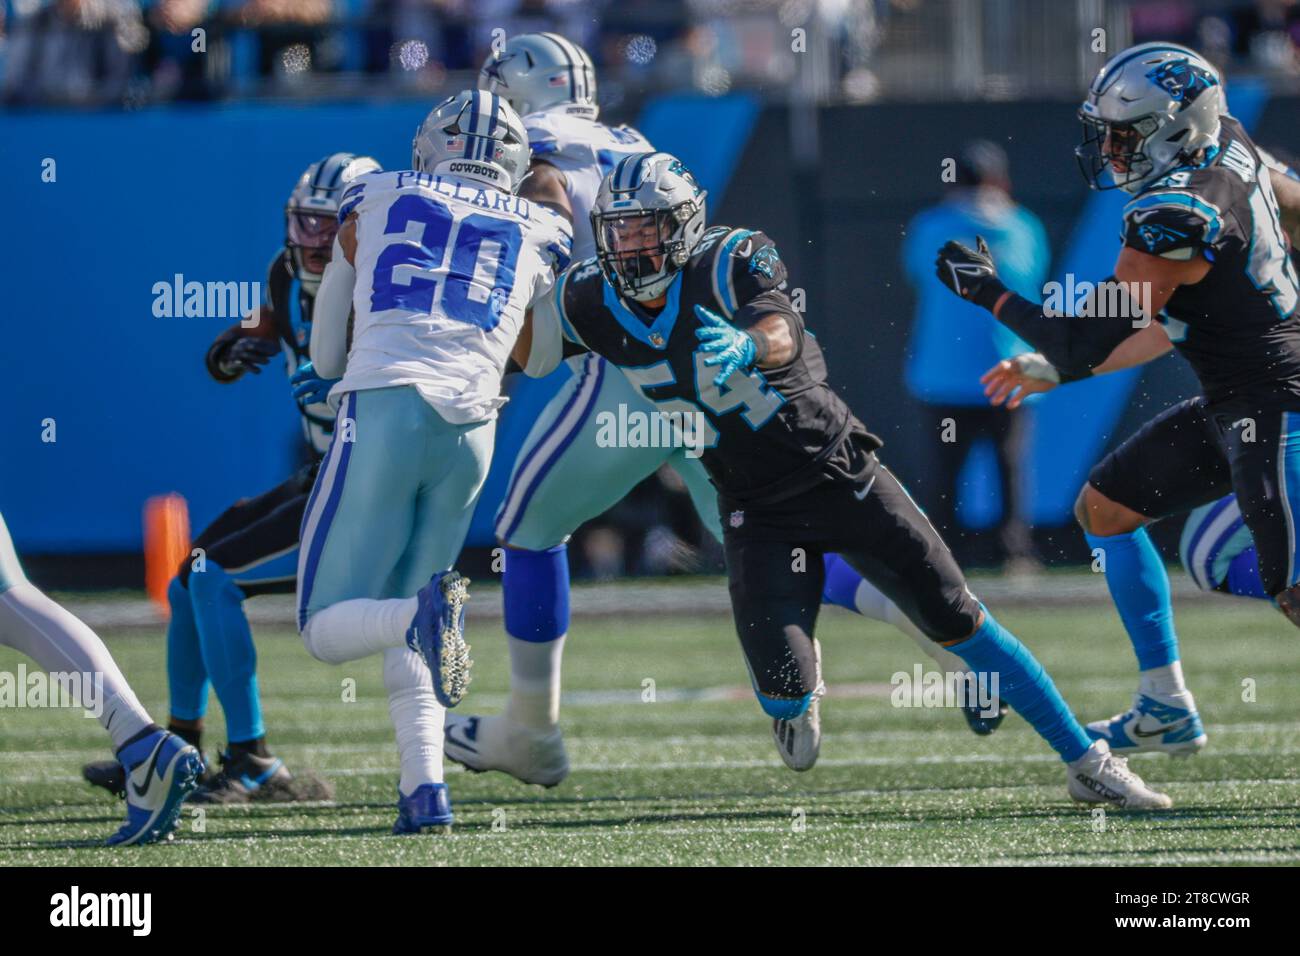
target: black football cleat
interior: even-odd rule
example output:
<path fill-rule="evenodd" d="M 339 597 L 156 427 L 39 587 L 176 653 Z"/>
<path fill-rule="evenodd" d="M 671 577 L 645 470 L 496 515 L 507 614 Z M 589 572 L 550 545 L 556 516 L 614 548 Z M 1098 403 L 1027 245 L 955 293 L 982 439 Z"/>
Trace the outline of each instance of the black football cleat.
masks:
<path fill-rule="evenodd" d="M 972 732 L 981 736 L 987 736 L 996 731 L 1008 713 L 1008 705 L 1004 699 L 999 699 L 997 713 L 993 717 L 986 716 L 986 709 L 976 702 L 963 705 L 961 710 Z"/>
<path fill-rule="evenodd" d="M 190 802 L 209 804 L 244 804 L 252 802 L 286 802 L 325 801 L 333 798 L 333 788 L 322 778 L 310 773 L 297 777 L 290 773 L 282 760 L 274 755 L 260 756 L 244 751 L 232 753 L 228 750 L 220 755 L 221 771 L 190 797 Z"/>

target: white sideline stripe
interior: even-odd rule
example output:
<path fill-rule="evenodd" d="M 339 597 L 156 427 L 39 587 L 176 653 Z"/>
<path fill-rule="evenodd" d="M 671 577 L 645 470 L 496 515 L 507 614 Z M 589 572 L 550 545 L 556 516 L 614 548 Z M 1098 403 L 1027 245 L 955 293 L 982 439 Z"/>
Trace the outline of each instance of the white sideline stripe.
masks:
<path fill-rule="evenodd" d="M 820 758 L 818 767 L 867 767 L 1000 764 L 1055 764 L 1061 762 L 1054 753 L 1012 755 L 980 754 L 906 756 L 869 756 L 853 758 Z M 734 770 L 776 768 L 780 766 L 779 760 L 774 756 L 759 758 L 737 758 L 708 761 L 679 761 L 675 760 L 645 761 L 631 760 L 575 762 L 571 764 L 571 771 L 592 772 L 670 771 L 689 770 Z M 387 760 L 381 765 L 316 770 L 320 775 L 328 777 L 360 777 L 393 774 L 396 766 Z M 24 774 L 6 774 L 4 784 L 59 783 L 85 782 L 80 775 Z M 1262 755 L 1254 751 L 1219 752 L 1218 757 L 1270 757 L 1300 754 L 1300 748 L 1289 748 Z M 1168 781 L 1159 785 L 1221 785 L 1231 781 L 1215 780 L 1211 781 Z M 469 772 L 448 760 L 447 772 Z M 1300 779 L 1283 778 L 1272 782 L 1300 785 Z M 998 787 L 974 787 L 970 788 L 936 788 L 940 790 L 955 789 L 986 790 Z M 900 793 L 899 788 L 869 792 Z M 1140 754 L 1147 758 L 1164 756 L 1160 754 Z M 1258 783 L 1263 781 L 1246 779 L 1239 782 Z"/>
<path fill-rule="evenodd" d="M 752 745 L 764 739 L 760 723 L 757 730 L 730 734 L 704 734 L 663 737 L 574 735 L 567 738 L 570 744 L 585 749 L 649 746 L 658 747 L 688 747 L 735 742 Z M 903 741 L 923 738 L 932 745 L 937 734 L 948 741 L 965 739 L 974 735 L 958 730 L 916 729 L 910 730 L 828 732 L 827 739 L 832 742 L 854 742 Z M 0 751 L 0 763 L 49 761 L 52 757 L 77 761 L 108 759 L 110 751 L 107 746 L 92 748 Z M 290 745 L 285 750 L 296 757 L 303 756 L 377 752 L 389 753 L 391 741 L 359 744 L 326 744 Z M 1284 735 L 1300 732 L 1300 723 L 1206 724 L 1207 735 L 1254 735 L 1273 732 Z M 1218 750 L 1212 746 L 1203 752 L 1205 756 L 1257 756 L 1262 758 L 1296 752 L 1300 750 L 1273 750 L 1268 753 Z M 373 729 L 390 730 L 392 725 L 386 722 L 373 725 L 351 724 L 353 730 Z M 940 762 L 948 758 L 928 756 L 924 758 Z"/>

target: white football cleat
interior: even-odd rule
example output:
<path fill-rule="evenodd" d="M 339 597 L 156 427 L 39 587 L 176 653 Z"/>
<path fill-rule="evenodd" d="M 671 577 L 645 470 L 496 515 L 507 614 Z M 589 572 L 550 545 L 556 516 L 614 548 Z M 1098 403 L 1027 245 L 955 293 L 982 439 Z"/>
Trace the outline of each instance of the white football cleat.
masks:
<path fill-rule="evenodd" d="M 463 716 L 447 712 L 444 731 L 444 752 L 446 757 L 476 772 L 495 770 L 503 772 L 522 782 L 549 787 L 557 785 L 569 774 L 569 764 L 559 726 L 544 732 L 536 731 L 501 716 Z"/>
<path fill-rule="evenodd" d="M 1123 809 L 1169 809 L 1172 805 L 1171 798 L 1150 788 L 1136 773 L 1129 769 L 1126 758 L 1112 754 L 1105 740 L 1096 740 L 1081 758 L 1067 765 L 1068 790 L 1071 797 L 1078 802 L 1104 804 Z"/>
<path fill-rule="evenodd" d="M 790 720 L 774 718 L 772 724 L 773 737 L 782 759 L 789 768 L 798 772 L 809 770 L 816 764 L 819 755 L 821 739 L 820 716 L 820 699 L 827 691 L 821 679 L 821 652 L 819 643 L 815 638 L 813 642 L 816 665 L 817 684 L 807 708 L 801 715 Z"/>
<path fill-rule="evenodd" d="M 1111 751 L 1117 754 L 1128 754 L 1140 752 L 1163 752 L 1175 756 L 1189 756 L 1197 753 L 1206 745 L 1207 737 L 1191 694 L 1187 691 L 1168 697 L 1157 697 L 1140 691 L 1135 695 L 1132 709 L 1108 719 L 1089 723 L 1085 729 L 1091 738 L 1108 742 Z"/>

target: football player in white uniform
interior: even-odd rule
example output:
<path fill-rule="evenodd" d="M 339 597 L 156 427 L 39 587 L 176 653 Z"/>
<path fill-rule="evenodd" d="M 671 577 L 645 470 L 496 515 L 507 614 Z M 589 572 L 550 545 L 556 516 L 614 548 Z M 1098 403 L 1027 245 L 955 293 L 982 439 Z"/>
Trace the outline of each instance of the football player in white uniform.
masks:
<path fill-rule="evenodd" d="M 468 684 L 470 662 L 462 624 L 467 582 L 452 569 L 489 467 L 503 372 L 532 302 L 553 287 L 553 267 L 567 264 L 572 234 L 561 216 L 514 194 L 527 169 L 528 149 L 523 124 L 506 101 L 488 92 L 464 91 L 435 106 L 418 131 L 413 146 L 413 170 L 369 174 L 355 181 L 342 196 L 335 250 L 319 289 L 311 339 L 311 359 L 322 378 L 342 377 L 329 396 L 339 406 L 333 440 L 319 471 L 303 521 L 298 578 L 299 629 L 312 656 L 336 664 L 383 652 L 385 682 L 401 760 L 396 834 L 451 825 L 452 815 L 441 764 L 444 709 L 458 703 Z M 349 307 L 355 312 L 350 346 L 346 345 Z"/>
<path fill-rule="evenodd" d="M 93 710 L 111 739 L 126 780 L 127 820 L 108 841 L 109 845 L 146 844 L 169 838 L 176 827 L 184 798 L 197 787 L 203 763 L 197 749 L 155 724 L 136 696 L 101 639 L 84 623 L 49 598 L 26 579 L 4 522 L 0 516 L 0 643 L 14 648 L 34 659 L 49 675 L 80 676 L 80 686 L 95 682 L 95 702 L 83 691 L 81 704 Z"/>
<path fill-rule="evenodd" d="M 631 382 L 597 355 L 571 358 L 573 374 L 548 404 L 532 428 L 516 460 L 496 524 L 497 537 L 507 548 L 503 585 L 505 618 L 511 669 L 511 688 L 505 714 L 491 717 L 447 715 L 446 755 L 474 770 L 501 770 L 525 782 L 553 786 L 569 772 L 559 725 L 561 657 L 568 628 L 569 582 L 566 543 L 573 530 L 613 506 L 666 462 L 680 475 L 706 528 L 721 540 L 716 493 L 699 460 L 682 447 L 602 447 L 597 438 L 603 414 L 644 414 L 653 422 L 656 409 Z M 599 123 L 594 67 L 584 49 L 556 33 L 517 35 L 483 64 L 479 85 L 506 98 L 520 112 L 527 130 L 533 160 L 520 194 L 557 210 L 574 224 L 574 261 L 594 259 L 596 248 L 589 220 L 602 180 L 625 157 L 654 149 L 636 129 Z M 836 555 L 827 555 L 825 600 L 897 626 L 914 639 L 946 672 L 966 672 L 964 661 L 927 639 L 898 608 Z M 773 735 L 783 760 L 794 769 L 806 770 L 816 761 L 820 739 L 819 710 L 813 705 L 793 727 L 774 720 Z M 989 733 L 1001 722 L 1001 704 L 990 715 L 974 706 L 963 711 L 976 733 Z"/>

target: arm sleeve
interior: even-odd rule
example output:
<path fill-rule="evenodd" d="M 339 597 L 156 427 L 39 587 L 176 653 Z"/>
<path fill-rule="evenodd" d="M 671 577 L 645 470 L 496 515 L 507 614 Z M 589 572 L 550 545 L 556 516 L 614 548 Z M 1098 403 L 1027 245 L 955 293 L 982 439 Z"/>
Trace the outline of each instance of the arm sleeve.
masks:
<path fill-rule="evenodd" d="M 1134 317 L 1142 315 L 1138 304 L 1132 300 L 1124 283 L 1110 277 L 1095 288 L 1085 301 L 1078 316 L 1046 312 L 1042 304 L 1032 302 L 1012 291 L 997 315 L 1000 322 L 1040 352 L 1061 373 L 1062 381 L 1070 381 L 1090 375 L 1093 368 L 1103 363 L 1115 347 L 1148 324 Z"/>
<path fill-rule="evenodd" d="M 314 367 L 322 378 L 337 378 L 342 376 L 346 368 L 349 320 L 356 277 L 355 269 L 346 259 L 336 237 L 331 260 L 326 268 L 316 295 L 309 350 Z"/>

